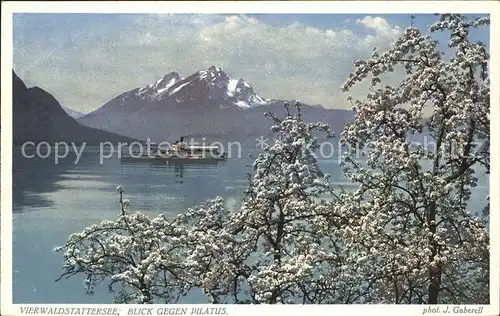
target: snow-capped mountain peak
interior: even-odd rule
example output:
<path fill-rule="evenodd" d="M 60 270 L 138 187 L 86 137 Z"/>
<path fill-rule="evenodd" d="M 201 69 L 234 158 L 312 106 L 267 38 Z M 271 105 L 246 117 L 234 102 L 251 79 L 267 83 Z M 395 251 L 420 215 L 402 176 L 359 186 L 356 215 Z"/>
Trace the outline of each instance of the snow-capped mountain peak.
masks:
<path fill-rule="evenodd" d="M 227 87 L 227 95 L 236 99 L 236 105 L 242 108 L 249 108 L 264 105 L 266 105 L 268 101 L 263 99 L 255 93 L 253 89 L 242 77 L 237 80 L 231 79 Z"/>
<path fill-rule="evenodd" d="M 217 86 L 215 87 L 225 88 L 227 85 L 230 79 L 228 75 L 222 70 L 222 68 L 214 66 L 210 66 L 207 70 L 202 70 L 198 72 L 200 80 L 209 82 L 211 86 Z"/>
<path fill-rule="evenodd" d="M 267 104 L 269 102 L 256 94 L 251 86 L 244 79 L 240 78 L 236 80 L 230 78 L 220 67 L 212 66 L 207 69 L 201 70 L 184 79 L 175 71 L 170 73 L 159 79 L 154 83 L 140 89 L 135 94 L 141 99 L 153 101 L 159 101 L 167 98 L 171 98 L 178 103 L 186 102 L 186 100 L 196 100 L 203 105 L 204 103 L 218 104 L 224 107 L 232 105 L 242 108 L 250 108 Z"/>
<path fill-rule="evenodd" d="M 166 75 L 162 78 L 156 81 L 153 87 L 159 91 L 162 91 L 167 89 L 172 86 L 177 82 L 181 80 L 182 80 L 182 78 L 179 73 L 174 71 Z"/>
<path fill-rule="evenodd" d="M 141 88 L 136 92 L 137 96 L 143 99 L 156 99 L 160 96 L 171 87 L 175 84 L 183 79 L 178 72 L 174 71 L 167 74 L 163 77 L 159 79 L 154 83 Z"/>
<path fill-rule="evenodd" d="M 240 78 L 237 80 L 233 79 L 229 80 L 228 87 L 227 87 L 229 95 L 233 96 L 248 90 L 249 91 L 253 92 L 253 88 L 242 78 Z"/>

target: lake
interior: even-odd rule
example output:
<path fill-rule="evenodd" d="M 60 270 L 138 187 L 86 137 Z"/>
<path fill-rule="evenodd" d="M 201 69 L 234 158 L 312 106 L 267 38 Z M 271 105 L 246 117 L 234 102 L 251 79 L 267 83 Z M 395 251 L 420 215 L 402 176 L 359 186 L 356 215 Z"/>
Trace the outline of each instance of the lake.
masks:
<path fill-rule="evenodd" d="M 86 226 L 99 223 L 106 219 L 115 219 L 119 213 L 118 196 L 115 189 L 120 184 L 125 190 L 124 197 L 131 200 L 131 211 L 142 211 L 153 217 L 158 214 L 175 215 L 218 195 L 226 197 L 230 206 L 236 206 L 248 184 L 247 173 L 251 172 L 252 159 L 247 154 L 256 153 L 256 148 L 243 148 L 243 158 L 232 158 L 214 165 L 184 165 L 170 166 L 145 162 L 124 163 L 116 157 L 104 160 L 102 165 L 99 161 L 99 148 L 86 148 L 78 164 L 74 164 L 75 156 L 71 154 L 56 165 L 52 156 L 45 159 L 27 159 L 22 157 L 19 147 L 14 150 L 13 187 L 13 298 L 15 304 L 28 303 L 112 303 L 113 299 L 105 285 L 97 288 L 93 296 L 85 295 L 83 277 L 75 277 L 54 282 L 62 271 L 62 254 L 53 252 L 53 248 L 64 244 L 71 232 L 79 232 Z M 331 175 L 331 182 L 335 185 L 348 185 L 341 171 L 337 158 L 319 160 L 322 170 Z M 475 199 L 483 202 L 488 193 L 488 182 L 485 177 L 475 191 Z M 205 303 L 205 297 L 201 293 L 193 292 L 179 302 L 186 303 Z"/>

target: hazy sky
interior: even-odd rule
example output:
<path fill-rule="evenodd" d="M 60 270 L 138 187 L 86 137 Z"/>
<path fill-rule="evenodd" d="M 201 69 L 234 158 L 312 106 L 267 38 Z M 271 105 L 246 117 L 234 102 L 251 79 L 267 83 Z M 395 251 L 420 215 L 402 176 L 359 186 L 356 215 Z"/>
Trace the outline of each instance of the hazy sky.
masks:
<path fill-rule="evenodd" d="M 14 70 L 28 86 L 37 85 L 54 95 L 62 105 L 84 112 L 92 111 L 121 93 L 153 82 L 167 73 L 176 70 L 184 77 L 212 65 L 221 66 L 231 78 L 243 78 L 251 84 L 259 95 L 266 98 L 298 99 L 309 104 L 319 104 L 332 108 L 347 108 L 346 95 L 340 91 L 340 87 L 351 70 L 353 59 L 369 57 L 374 46 L 385 50 L 410 24 L 410 15 L 351 15 L 341 14 L 319 15 L 315 14 L 303 15 L 227 15 L 199 14 L 193 15 L 143 14 L 14 14 Z M 415 24 L 426 29 L 437 18 L 433 15 L 416 15 Z M 488 42 L 488 32 L 482 31 L 475 36 Z M 367 92 L 359 89 L 353 93 Z"/>

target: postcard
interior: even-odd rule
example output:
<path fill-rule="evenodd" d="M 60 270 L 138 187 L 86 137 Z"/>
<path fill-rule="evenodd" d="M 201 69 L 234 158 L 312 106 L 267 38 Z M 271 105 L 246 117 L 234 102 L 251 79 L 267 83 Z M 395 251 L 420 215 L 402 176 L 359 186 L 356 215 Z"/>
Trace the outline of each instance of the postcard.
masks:
<path fill-rule="evenodd" d="M 499 315 L 499 128 L 499 43 L 493 40 L 500 26 L 498 2 L 301 1 L 221 2 L 214 1 L 104 2 L 2 2 L 1 222 L 1 315 L 253 315 L 378 313 L 382 315 Z"/>

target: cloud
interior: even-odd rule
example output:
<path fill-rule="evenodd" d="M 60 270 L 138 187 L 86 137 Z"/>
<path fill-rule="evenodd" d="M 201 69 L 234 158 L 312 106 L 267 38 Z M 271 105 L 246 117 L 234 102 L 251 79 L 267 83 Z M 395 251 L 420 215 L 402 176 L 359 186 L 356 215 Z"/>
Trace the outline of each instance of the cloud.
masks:
<path fill-rule="evenodd" d="M 40 22 L 28 15 L 14 21 L 14 65 L 20 76 L 30 85 L 36 84 L 54 94 L 63 105 L 82 111 L 89 111 L 97 108 L 120 93 L 152 82 L 170 71 L 177 70 L 184 76 L 211 65 L 221 66 L 232 77 L 244 77 L 262 97 L 270 98 L 297 99 L 309 104 L 322 104 L 327 107 L 347 108 L 346 96 L 340 92 L 340 86 L 352 68 L 353 59 L 369 57 L 374 46 L 384 50 L 402 33 L 401 29 L 380 17 L 365 17 L 343 27 L 329 29 L 314 27 L 297 22 L 278 26 L 265 23 L 255 18 L 242 15 L 224 16 L 198 14 L 192 15 L 159 14 L 155 15 L 118 15 L 111 17 L 93 17 L 75 22 L 70 18 Z"/>
<path fill-rule="evenodd" d="M 389 41 L 399 37 L 402 33 L 402 30 L 397 26 L 391 26 L 385 18 L 377 17 L 367 16 L 362 19 L 358 19 L 357 23 L 363 26 L 368 29 L 370 29 L 376 33 L 373 35 L 367 35 L 364 39 L 365 45 L 371 45 L 374 47 L 382 46 Z"/>
<path fill-rule="evenodd" d="M 357 22 L 363 25 L 368 28 L 371 28 L 377 31 L 377 33 L 390 33 L 395 30 L 397 30 L 397 28 L 392 28 L 389 24 L 384 18 L 378 17 L 367 16 L 362 19 L 358 19 Z"/>

